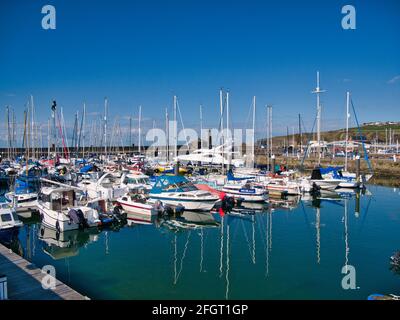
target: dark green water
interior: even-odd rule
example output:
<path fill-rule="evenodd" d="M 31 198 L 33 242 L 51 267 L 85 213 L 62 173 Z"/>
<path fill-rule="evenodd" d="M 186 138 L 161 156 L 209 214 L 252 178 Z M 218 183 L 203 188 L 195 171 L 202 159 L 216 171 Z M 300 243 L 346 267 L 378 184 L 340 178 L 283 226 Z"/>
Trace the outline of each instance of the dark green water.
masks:
<path fill-rule="evenodd" d="M 219 225 L 191 228 L 170 228 L 160 222 L 150 225 L 126 226 L 117 231 L 87 232 L 74 232 L 65 236 L 64 248 L 60 248 L 54 234 L 45 230 L 45 241 L 40 239 L 40 224 L 25 225 L 20 231 L 17 246 L 25 258 L 34 262 L 37 266 L 52 265 L 56 268 L 58 278 L 80 292 L 93 299 L 366 299 L 370 293 L 400 294 L 400 277 L 390 270 L 389 258 L 400 246 L 400 191 L 392 188 L 369 186 L 370 195 L 361 195 L 359 199 L 359 214 L 356 213 L 357 197 L 316 202 L 304 201 L 294 204 L 292 210 L 277 208 L 245 217 L 214 216 Z M 341 285 L 343 275 L 341 271 L 346 262 L 355 267 L 357 289 L 344 290 Z"/>

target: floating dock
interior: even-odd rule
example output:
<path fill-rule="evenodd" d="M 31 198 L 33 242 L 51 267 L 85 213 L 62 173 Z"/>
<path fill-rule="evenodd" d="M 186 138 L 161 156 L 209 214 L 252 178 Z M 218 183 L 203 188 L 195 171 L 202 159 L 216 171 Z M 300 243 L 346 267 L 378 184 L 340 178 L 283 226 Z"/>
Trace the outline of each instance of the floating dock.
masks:
<path fill-rule="evenodd" d="M 58 280 L 56 280 L 56 285 L 54 289 L 44 289 L 42 286 L 41 280 L 47 275 L 34 265 L 1 244 L 0 245 L 0 274 L 4 274 L 7 278 L 8 296 L 8 300 L 89 300 L 89 299 Z"/>

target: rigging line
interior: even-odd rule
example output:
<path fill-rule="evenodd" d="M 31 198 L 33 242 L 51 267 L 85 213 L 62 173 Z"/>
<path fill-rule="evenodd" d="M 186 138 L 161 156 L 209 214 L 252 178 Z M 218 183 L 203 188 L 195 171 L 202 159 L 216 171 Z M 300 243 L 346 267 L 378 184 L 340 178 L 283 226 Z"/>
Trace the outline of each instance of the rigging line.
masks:
<path fill-rule="evenodd" d="M 361 231 L 362 231 L 366 220 L 367 214 L 369 211 L 370 203 L 372 202 L 373 198 L 374 197 L 369 197 L 365 212 L 364 213 L 361 225 L 359 229 L 359 232 L 357 233 L 361 233 Z"/>
<path fill-rule="evenodd" d="M 200 272 L 202 272 L 203 266 L 203 262 L 204 246 L 204 242 L 203 244 L 204 239 L 203 228 L 201 228 L 200 237 Z"/>
<path fill-rule="evenodd" d="M 186 146 L 188 147 L 189 150 L 189 144 L 187 138 L 185 127 L 183 121 L 181 111 L 179 105 L 178 99 L 176 99 L 176 103 L 178 112 L 180 119 L 183 130 L 185 137 Z"/>
<path fill-rule="evenodd" d="M 226 290 L 225 297 L 228 301 L 229 290 L 229 286 L 230 284 L 229 279 L 229 275 L 230 265 L 229 267 L 230 260 L 229 256 L 230 246 L 229 248 L 230 240 L 230 234 L 229 230 L 230 226 L 228 225 L 227 225 L 227 231 L 226 250 Z"/>
<path fill-rule="evenodd" d="M 314 129 L 316 122 L 317 118 L 317 114 L 316 117 L 315 117 L 311 132 L 310 133 L 307 138 L 307 147 L 302 160 L 300 166 L 302 168 L 304 164 L 304 162 L 307 156 L 309 151 L 310 145 L 309 143 L 311 139 L 310 140 L 310 136 L 311 138 L 314 131 Z"/>
<path fill-rule="evenodd" d="M 65 138 L 65 145 L 68 153 L 69 155 L 68 141 L 68 137 L 66 128 L 65 123 L 65 121 L 63 113 L 63 109 L 61 107 L 61 114 L 63 130 Z"/>
<path fill-rule="evenodd" d="M 303 201 L 300 198 L 300 201 L 304 217 L 306 225 L 307 225 L 307 228 L 309 232 L 310 240 L 314 241 L 313 236 L 311 232 L 312 231 L 310 227 L 311 223 L 309 221 L 306 210 L 305 209 Z"/>
<path fill-rule="evenodd" d="M 270 255 L 270 230 L 269 226 L 270 222 L 270 215 L 271 214 L 267 213 L 266 218 L 266 243 L 267 245 L 265 253 L 266 255 L 266 259 L 265 278 L 267 278 L 269 274 Z"/>
<path fill-rule="evenodd" d="M 225 217 L 222 217 L 221 222 L 221 229 L 220 236 L 221 234 L 220 247 L 220 278 L 222 277 L 223 271 L 223 257 L 224 239 L 224 223 Z"/>
<path fill-rule="evenodd" d="M 352 98 L 350 100 L 352 108 L 355 118 L 359 135 L 360 139 L 361 140 L 364 154 L 364 158 L 366 161 L 371 174 L 373 172 L 372 166 L 369 160 L 368 154 L 364 143 L 364 138 L 362 134 L 355 109 Z"/>
<path fill-rule="evenodd" d="M 252 231 L 253 243 L 252 241 L 253 247 L 252 256 L 253 264 L 257 263 L 256 262 L 256 250 L 255 233 L 255 227 L 254 223 L 255 223 L 254 219 L 254 215 L 253 217 Z"/>
<path fill-rule="evenodd" d="M 176 284 L 177 278 L 177 236 L 175 232 L 174 237 L 174 284 Z"/>
<path fill-rule="evenodd" d="M 264 223 L 264 218 L 263 220 L 264 215 L 260 215 L 256 214 L 257 224 L 258 229 L 260 233 L 260 238 L 261 238 L 265 248 L 266 244 L 266 242 L 264 238 L 265 234 L 263 229 L 262 227 Z"/>
<path fill-rule="evenodd" d="M 61 135 L 62 143 L 65 155 L 67 159 L 69 158 L 67 150 L 65 143 L 64 137 L 61 126 L 60 118 L 60 114 L 58 112 L 57 114 L 58 126 L 60 137 Z"/>
<path fill-rule="evenodd" d="M 250 242 L 248 237 L 247 232 L 244 226 L 243 221 L 242 219 L 241 221 L 241 225 L 245 236 L 246 242 L 247 242 L 249 251 L 250 257 L 252 257 L 252 252 Z"/>
<path fill-rule="evenodd" d="M 344 219 L 345 237 L 345 260 L 346 272 L 347 274 L 348 262 L 349 261 L 348 257 L 350 249 L 349 250 L 348 233 L 348 220 L 347 203 L 348 199 L 344 199 L 345 203 L 344 215 Z"/>
<path fill-rule="evenodd" d="M 189 241 L 191 233 L 192 230 L 189 230 L 188 233 L 187 239 L 185 244 L 183 254 L 182 252 L 182 257 L 180 263 L 180 268 L 177 275 L 176 281 L 178 281 L 178 280 L 183 268 L 183 262 L 186 255 L 186 253 L 188 246 Z"/>

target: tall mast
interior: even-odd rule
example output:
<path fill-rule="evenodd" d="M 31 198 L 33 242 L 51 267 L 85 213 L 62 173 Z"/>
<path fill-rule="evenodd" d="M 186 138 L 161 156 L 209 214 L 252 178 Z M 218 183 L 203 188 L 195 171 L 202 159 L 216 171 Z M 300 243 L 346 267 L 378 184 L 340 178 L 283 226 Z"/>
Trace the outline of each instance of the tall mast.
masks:
<path fill-rule="evenodd" d="M 173 128 L 174 146 L 174 157 L 177 157 L 177 99 L 176 95 L 174 95 L 173 100 L 173 117 L 174 115 L 173 124 Z"/>
<path fill-rule="evenodd" d="M 223 115 L 224 117 L 223 110 L 223 93 L 221 88 L 220 91 L 220 125 L 221 123 L 220 129 L 222 144 L 221 142 L 222 148 L 221 146 L 222 158 L 222 173 L 224 173 L 224 164 L 225 160 L 224 155 L 224 140 L 223 129 L 224 129 L 223 122 Z"/>
<path fill-rule="evenodd" d="M 272 156 L 272 149 L 273 151 L 272 144 L 272 107 L 271 105 L 267 105 L 267 147 L 268 153 L 268 166 L 270 163 L 270 159 Z"/>
<path fill-rule="evenodd" d="M 30 96 L 31 102 L 31 142 L 30 144 L 32 148 L 32 155 L 33 159 L 35 157 L 34 140 L 34 108 L 33 95 Z"/>
<path fill-rule="evenodd" d="M 168 163 L 169 159 L 169 142 L 170 144 L 169 137 L 169 121 L 168 108 L 165 109 L 166 127 L 166 160 Z"/>
<path fill-rule="evenodd" d="M 318 164 L 320 164 L 321 156 L 321 149 L 320 151 L 321 145 L 321 138 L 320 134 L 321 128 L 321 110 L 322 108 L 320 102 L 320 94 L 326 91 L 327 90 L 321 90 L 320 85 L 320 80 L 319 71 L 317 71 L 317 86 L 315 90 L 311 93 L 315 93 L 317 97 L 317 140 L 318 148 L 317 146 L 318 158 Z"/>
<path fill-rule="evenodd" d="M 252 133 L 252 166 L 254 169 L 255 159 L 255 124 L 256 106 L 256 96 L 253 96 L 253 116 Z"/>
<path fill-rule="evenodd" d="M 106 159 L 107 153 L 107 107 L 108 101 L 106 96 L 104 103 L 104 155 Z"/>
<path fill-rule="evenodd" d="M 231 159 L 232 137 L 230 134 L 229 127 L 229 91 L 227 91 L 226 94 L 226 115 L 227 119 L 226 128 L 228 143 L 228 148 L 227 152 L 228 159 L 227 170 L 231 169 L 230 168 Z"/>
<path fill-rule="evenodd" d="M 129 146 L 131 149 L 132 145 L 132 116 L 130 116 L 129 121 Z"/>
<path fill-rule="evenodd" d="M 52 109 L 53 127 L 53 140 L 54 146 L 55 158 L 57 155 L 57 139 L 56 122 L 56 102 L 57 101 L 53 100 Z M 56 162 L 53 163 L 56 165 Z"/>
<path fill-rule="evenodd" d="M 202 105 L 200 105 L 200 111 L 199 109 L 200 113 L 200 149 L 204 148 L 203 147 L 202 133 L 203 131 L 203 118 L 202 109 Z"/>
<path fill-rule="evenodd" d="M 27 144 L 27 153 L 26 166 L 28 166 L 28 160 L 30 157 L 30 105 L 28 101 L 27 113 L 27 117 L 26 120 L 28 126 L 27 131 L 27 140 L 26 138 Z"/>
<path fill-rule="evenodd" d="M 301 121 L 301 116 L 302 115 L 298 114 L 298 120 L 299 136 L 299 148 L 301 154 L 302 151 L 302 136 Z"/>
<path fill-rule="evenodd" d="M 48 159 L 50 159 L 50 119 L 48 119 L 48 138 L 47 136 L 48 142 Z"/>
<path fill-rule="evenodd" d="M 7 135 L 8 139 L 7 144 L 7 154 L 9 160 L 10 158 L 10 150 L 11 146 L 10 143 L 10 127 L 9 110 L 9 106 L 6 107 L 7 113 Z"/>
<path fill-rule="evenodd" d="M 139 132 L 138 130 L 139 138 L 138 136 L 139 140 L 138 147 L 139 151 L 139 155 L 141 152 L 141 113 L 142 107 L 140 104 L 139 109 Z"/>
<path fill-rule="evenodd" d="M 84 102 L 83 107 L 83 111 L 82 128 L 82 158 L 84 158 L 85 148 L 85 127 L 86 109 L 86 105 Z"/>
<path fill-rule="evenodd" d="M 350 97 L 350 92 L 347 92 L 346 97 L 346 131 L 345 150 L 345 171 L 347 171 L 348 157 L 348 138 L 349 120 L 350 115 L 349 111 Z"/>

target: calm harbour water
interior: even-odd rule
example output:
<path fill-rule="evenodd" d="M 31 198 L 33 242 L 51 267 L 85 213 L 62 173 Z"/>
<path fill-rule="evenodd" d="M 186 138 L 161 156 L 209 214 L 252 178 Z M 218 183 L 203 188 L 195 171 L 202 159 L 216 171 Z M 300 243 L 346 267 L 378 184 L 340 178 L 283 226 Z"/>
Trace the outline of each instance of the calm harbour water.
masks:
<path fill-rule="evenodd" d="M 33 223 L 20 229 L 17 240 L 11 245 L 14 249 L 38 266 L 54 265 L 58 278 L 79 292 L 93 299 L 366 299 L 370 293 L 400 294 L 400 276 L 390 270 L 389 258 L 400 246 L 400 190 L 386 187 L 369 186 L 367 194 L 359 196 L 359 206 L 355 195 L 339 198 L 310 201 L 294 199 L 283 208 L 278 205 L 252 215 L 225 215 L 187 214 L 185 223 L 164 222 L 158 221 L 150 225 L 136 224 L 109 231 L 77 231 L 62 235 L 58 239 L 53 231 L 41 228 L 40 223 Z M 357 289 L 344 290 L 341 285 L 342 277 L 342 268 L 346 263 L 355 267 Z"/>

